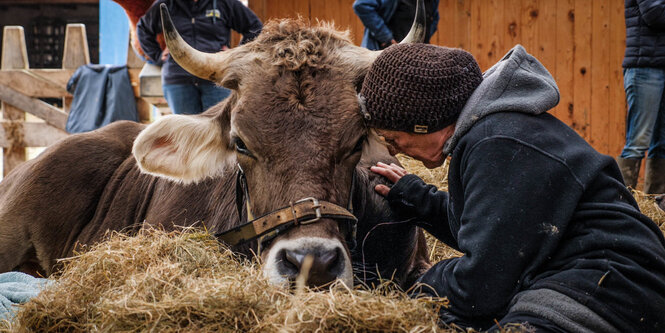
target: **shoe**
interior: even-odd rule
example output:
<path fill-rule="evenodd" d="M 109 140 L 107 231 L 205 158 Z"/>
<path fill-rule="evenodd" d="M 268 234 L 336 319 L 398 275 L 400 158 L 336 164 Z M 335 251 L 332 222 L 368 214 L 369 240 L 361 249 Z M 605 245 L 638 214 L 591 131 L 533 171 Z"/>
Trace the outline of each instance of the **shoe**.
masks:
<path fill-rule="evenodd" d="M 648 194 L 661 194 L 665 193 L 665 158 L 647 158 L 645 169 L 645 179 L 644 192 Z"/>
<path fill-rule="evenodd" d="M 638 178 L 642 159 L 624 158 L 617 158 L 617 163 L 619 167 L 624 180 L 625 185 L 634 189 L 636 188 Z"/>

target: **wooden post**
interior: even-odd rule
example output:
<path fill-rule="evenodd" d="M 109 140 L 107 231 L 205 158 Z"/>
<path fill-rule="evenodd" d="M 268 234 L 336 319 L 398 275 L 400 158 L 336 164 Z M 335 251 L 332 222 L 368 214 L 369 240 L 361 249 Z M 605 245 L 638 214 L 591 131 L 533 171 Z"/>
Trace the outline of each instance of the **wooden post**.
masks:
<path fill-rule="evenodd" d="M 139 58 L 139 57 L 135 52 L 132 46 L 131 41 L 131 37 L 128 44 L 127 61 L 127 67 L 130 68 L 141 68 L 144 64 L 145 62 Z"/>
<path fill-rule="evenodd" d="M 89 50 L 87 40 L 85 28 L 85 24 L 67 24 L 65 37 L 62 68 L 65 69 L 75 69 L 90 62 Z M 63 97 L 63 108 L 65 112 L 69 112 L 72 100 L 72 97 Z"/>
<path fill-rule="evenodd" d="M 15 122 L 25 122 L 25 113 L 18 109 L 6 103 L 2 103 L 3 119 L 9 122 L 5 129 L 6 137 L 11 138 L 11 142 L 3 150 L 3 175 L 6 175 L 15 167 L 26 160 L 26 151 L 22 143 L 22 138 L 18 137 L 19 130 L 12 130 L 20 128 L 22 124 L 13 125 Z M 3 32 L 3 44 L 0 70 L 19 69 L 28 69 L 29 65 L 25 40 L 24 29 L 20 26 L 5 26 Z M 15 131 L 17 135 L 12 135 Z"/>

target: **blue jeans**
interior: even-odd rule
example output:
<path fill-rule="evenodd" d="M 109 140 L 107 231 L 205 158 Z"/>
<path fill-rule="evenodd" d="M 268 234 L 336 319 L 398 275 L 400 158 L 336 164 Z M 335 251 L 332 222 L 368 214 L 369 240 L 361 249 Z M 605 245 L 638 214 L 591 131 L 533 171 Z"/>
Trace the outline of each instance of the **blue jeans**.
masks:
<path fill-rule="evenodd" d="M 625 68 L 624 73 L 624 86 L 628 107 L 626 126 L 626 143 L 620 156 L 622 158 L 642 159 L 647 151 L 649 158 L 665 158 L 665 69 L 653 68 Z"/>
<path fill-rule="evenodd" d="M 230 92 L 228 89 L 217 86 L 212 84 L 167 84 L 163 85 L 163 89 L 164 95 L 173 114 L 198 114 L 217 104 L 229 96 Z"/>

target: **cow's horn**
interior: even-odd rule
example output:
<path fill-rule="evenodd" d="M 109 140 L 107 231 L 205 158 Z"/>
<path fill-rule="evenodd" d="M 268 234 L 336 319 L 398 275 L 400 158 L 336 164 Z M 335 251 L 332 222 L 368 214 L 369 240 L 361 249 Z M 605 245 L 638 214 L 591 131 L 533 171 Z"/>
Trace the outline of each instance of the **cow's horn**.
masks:
<path fill-rule="evenodd" d="M 416 14 L 410 30 L 406 37 L 399 44 L 406 43 L 423 43 L 425 39 L 426 27 L 426 18 L 424 0 L 418 0 L 416 6 Z"/>
<path fill-rule="evenodd" d="M 213 81 L 217 81 L 225 60 L 230 52 L 207 53 L 196 50 L 185 42 L 177 31 L 173 23 L 167 8 L 166 4 L 162 3 L 160 9 L 165 40 L 170 54 L 178 64 L 190 73 L 201 78 Z"/>

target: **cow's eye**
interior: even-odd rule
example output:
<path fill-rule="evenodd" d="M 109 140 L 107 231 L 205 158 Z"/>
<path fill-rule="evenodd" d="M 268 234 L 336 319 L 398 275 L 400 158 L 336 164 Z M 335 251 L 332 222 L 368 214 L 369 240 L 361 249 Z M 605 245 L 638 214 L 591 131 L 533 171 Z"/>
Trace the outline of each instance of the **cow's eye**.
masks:
<path fill-rule="evenodd" d="M 254 158 L 254 156 L 241 139 L 237 137 L 234 138 L 234 143 L 236 151 L 241 154 Z"/>
<path fill-rule="evenodd" d="M 366 138 L 367 137 L 363 136 L 357 142 L 352 151 L 352 154 L 362 151 Z"/>

